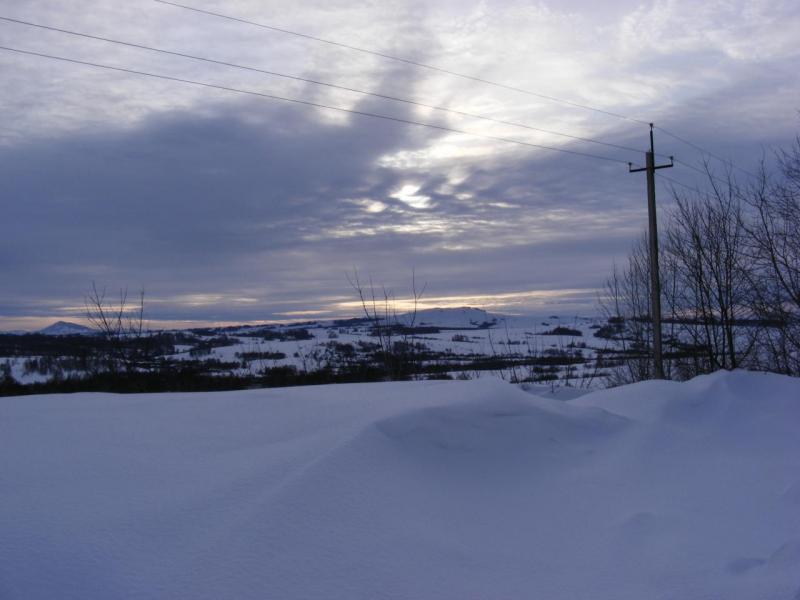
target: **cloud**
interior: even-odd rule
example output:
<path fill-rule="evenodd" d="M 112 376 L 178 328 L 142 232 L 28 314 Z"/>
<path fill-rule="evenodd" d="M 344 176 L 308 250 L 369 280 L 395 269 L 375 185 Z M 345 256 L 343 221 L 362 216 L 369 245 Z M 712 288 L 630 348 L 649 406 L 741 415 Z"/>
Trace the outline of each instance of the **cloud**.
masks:
<path fill-rule="evenodd" d="M 487 160 L 455 184 L 442 171 L 436 165 L 410 171 L 382 166 L 380 158 L 400 150 L 415 151 L 432 143 L 441 133 L 384 122 L 334 124 L 311 120 L 307 111 L 289 106 L 230 102 L 194 115 L 175 111 L 155 115 L 133 129 L 99 130 L 0 150 L 0 193 L 11 201 L 0 229 L 0 248 L 9 285 L 2 296 L 3 314 L 52 314 L 54 303 L 79 307 L 83 292 L 92 280 L 119 287 L 144 285 L 152 295 L 158 318 L 268 318 L 299 298 L 322 307 L 326 296 L 348 293 L 344 272 L 354 265 L 389 280 L 404 280 L 413 266 L 448 289 L 477 291 L 473 282 L 483 280 L 487 292 L 499 292 L 516 278 L 514 271 L 546 242 L 567 237 L 579 246 L 591 240 L 574 239 L 575 233 L 596 231 L 597 216 L 587 211 L 593 201 L 591 194 L 560 195 L 564 180 L 556 175 L 557 161 L 513 152 Z M 463 275 L 471 284 L 460 282 L 453 265 L 465 260 L 474 267 Z M 532 283 L 551 287 L 570 283 L 549 275 Z M 480 273 L 484 268 L 500 272 L 508 268 L 510 274 L 499 280 Z M 531 172 L 548 173 L 530 186 Z M 554 206 L 552 197 L 558 193 L 562 200 Z"/>
<path fill-rule="evenodd" d="M 154 319 L 254 320 L 294 313 L 335 311 L 350 293 L 343 273 L 354 266 L 402 292 L 414 267 L 438 297 L 529 297 L 529 291 L 588 290 L 600 286 L 612 259 L 622 256 L 645 224 L 644 178 L 628 174 L 625 166 L 457 134 L 31 58 L 0 54 L 5 81 L 0 97 L 7 118 L 0 133 L 0 270 L 5 284 L 0 292 L 0 319 L 74 314 L 91 280 L 111 287 L 147 287 Z M 341 4 L 333 11 L 327 3 L 201 2 L 206 7 L 356 44 L 630 114 L 655 114 L 660 124 L 720 154 L 753 165 L 764 145 L 783 144 L 795 126 L 798 83 L 789 74 L 798 55 L 789 35 L 800 12 L 793 3 L 748 5 L 745 19 L 731 2 L 699 11 L 680 1 L 629 7 L 625 4 L 497 2 Z M 644 149 L 647 131 L 643 126 L 353 52 L 145 2 L 146 10 L 102 1 L 89 16 L 81 3 L 40 0 L 7 8 L 11 16 L 277 70 Z M 4 44 L 260 91 L 627 160 L 640 160 L 642 155 L 369 97 L 1 24 Z M 659 133 L 658 149 L 693 162 L 700 157 L 695 151 Z M 571 306 L 592 310 L 591 293 L 572 295 Z M 695 174 L 676 168 L 669 174 L 690 184 Z"/>

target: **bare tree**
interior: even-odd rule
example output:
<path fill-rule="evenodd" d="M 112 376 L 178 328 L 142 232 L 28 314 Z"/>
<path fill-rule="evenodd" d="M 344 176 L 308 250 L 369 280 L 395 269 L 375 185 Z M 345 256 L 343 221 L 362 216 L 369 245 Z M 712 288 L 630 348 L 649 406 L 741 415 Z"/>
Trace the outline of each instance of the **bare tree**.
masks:
<path fill-rule="evenodd" d="M 135 301 L 129 301 L 127 288 L 119 290 L 119 301 L 111 302 L 107 297 L 106 289 L 99 290 L 93 281 L 91 287 L 84 300 L 86 319 L 106 339 L 108 352 L 105 363 L 108 370 L 117 372 L 123 369 L 132 372 L 145 365 L 148 354 L 146 344 L 141 343 L 145 336 L 144 323 L 145 292 L 142 287 Z"/>
<path fill-rule="evenodd" d="M 401 346 L 398 348 L 396 343 L 394 348 L 396 353 L 400 354 L 400 361 L 406 371 L 412 375 L 418 372 L 421 368 L 420 353 L 421 348 L 416 339 L 416 333 L 419 304 L 427 288 L 427 282 L 424 282 L 421 288 L 417 288 L 415 269 L 412 269 L 411 290 L 411 298 L 412 306 L 411 311 L 407 313 L 407 322 L 402 323 L 401 329 L 402 333 Z M 397 316 L 395 313 L 395 321 L 397 321 Z"/>
<path fill-rule="evenodd" d="M 610 328 L 614 329 L 613 337 L 620 346 L 620 355 L 621 363 L 618 368 L 612 369 L 608 377 L 610 385 L 618 385 L 648 379 L 653 376 L 652 345 L 652 321 L 650 317 L 650 268 L 647 237 L 643 235 L 633 246 L 628 256 L 628 265 L 623 269 L 619 269 L 615 263 L 611 275 L 605 285 L 605 294 L 600 300 L 601 309 L 607 318 Z"/>
<path fill-rule="evenodd" d="M 412 309 L 407 315 L 407 322 L 401 320 L 397 312 L 397 304 L 393 293 L 383 285 L 377 289 L 370 276 L 367 286 L 363 284 L 355 267 L 352 276 L 348 273 L 346 279 L 357 295 L 363 312 L 370 324 L 372 335 L 378 339 L 380 359 L 387 379 L 406 379 L 418 370 L 418 350 L 415 338 L 415 330 L 419 304 L 428 283 L 417 289 L 415 270 L 412 270 Z"/>
<path fill-rule="evenodd" d="M 749 308 L 753 265 L 747 250 L 741 199 L 743 193 L 729 172 L 725 178 L 716 177 L 706 165 L 709 192 L 686 195 L 674 191 L 676 206 L 666 232 L 664 251 L 678 278 L 676 293 L 670 299 L 672 312 L 681 323 L 680 332 L 705 352 L 706 364 L 699 370 L 733 369 L 744 366 L 751 355 L 755 340 L 753 329 L 742 327 L 742 323 L 751 316 Z"/>
<path fill-rule="evenodd" d="M 800 137 L 797 137 L 791 148 L 778 153 L 779 172 L 777 181 L 771 181 L 762 161 L 759 180 L 748 190 L 747 201 L 754 214 L 747 226 L 748 239 L 755 262 L 755 277 L 752 302 L 752 311 L 770 325 L 761 340 L 760 348 L 772 370 L 791 375 L 800 375 Z"/>

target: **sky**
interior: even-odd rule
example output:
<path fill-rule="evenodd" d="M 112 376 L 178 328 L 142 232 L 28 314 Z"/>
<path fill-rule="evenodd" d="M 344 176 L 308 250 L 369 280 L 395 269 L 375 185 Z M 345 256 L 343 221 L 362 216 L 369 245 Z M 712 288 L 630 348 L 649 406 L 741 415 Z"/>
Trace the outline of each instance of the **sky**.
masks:
<path fill-rule="evenodd" d="M 0 46 L 253 92 L 235 92 L 0 50 L 0 330 L 39 328 L 55 320 L 81 321 L 92 281 L 113 296 L 121 289 L 146 290 L 146 316 L 153 326 L 298 320 L 355 315 L 359 310 L 347 273 L 387 288 L 403 307 L 413 284 L 426 285 L 423 306 L 473 306 L 513 314 L 593 314 L 604 279 L 643 232 L 647 221 L 644 174 L 628 174 L 627 161 L 643 163 L 650 122 L 750 171 L 777 148 L 787 146 L 799 130 L 800 5 L 796 0 L 612 2 L 585 1 L 352 1 L 180 0 L 194 7 L 379 52 L 509 86 L 501 87 L 150 0 L 0 0 L 0 16 L 305 78 L 528 126 L 520 127 L 237 68 L 132 48 L 0 20 Z M 655 150 L 695 166 L 703 153 L 657 129 Z M 438 129 L 256 96 L 265 94 L 435 125 Z M 680 163 L 664 174 L 691 187 L 701 178 Z M 659 180 L 659 210 L 669 210 L 672 183 Z M 630 147 L 636 152 L 539 131 L 530 127 Z"/>

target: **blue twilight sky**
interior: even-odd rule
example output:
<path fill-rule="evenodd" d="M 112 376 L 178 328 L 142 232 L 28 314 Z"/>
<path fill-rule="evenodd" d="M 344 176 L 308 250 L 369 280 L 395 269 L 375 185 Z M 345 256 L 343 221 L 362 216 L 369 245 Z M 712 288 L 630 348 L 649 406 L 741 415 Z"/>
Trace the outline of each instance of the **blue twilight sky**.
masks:
<path fill-rule="evenodd" d="M 152 323 L 258 321 L 352 314 L 357 312 L 345 273 L 355 268 L 403 296 L 409 292 L 412 268 L 427 285 L 427 306 L 477 306 L 505 312 L 592 312 L 597 291 L 615 259 L 619 261 L 645 226 L 644 176 L 627 174 L 626 165 L 481 138 L 0 51 L 0 329 L 35 328 L 55 319 L 80 320 L 85 293 L 93 281 L 112 290 L 145 286 Z M 799 129 L 800 4 L 796 0 L 615 2 L 506 0 L 414 2 L 347 1 L 183 0 L 193 6 L 367 48 L 650 121 L 751 169 L 773 148 L 788 144 Z M 0 0 L 0 15 L 232 62 L 644 149 L 648 131 L 643 125 L 397 62 L 147 0 Z M 0 45 L 436 124 L 445 127 L 641 162 L 642 154 L 295 81 L 110 44 L 0 21 Z M 697 150 L 657 133 L 657 150 L 694 164 L 703 158 Z M 698 179 L 693 171 L 679 165 L 665 174 L 690 184 Z M 669 189 L 659 188 L 661 205 L 669 205 Z"/>

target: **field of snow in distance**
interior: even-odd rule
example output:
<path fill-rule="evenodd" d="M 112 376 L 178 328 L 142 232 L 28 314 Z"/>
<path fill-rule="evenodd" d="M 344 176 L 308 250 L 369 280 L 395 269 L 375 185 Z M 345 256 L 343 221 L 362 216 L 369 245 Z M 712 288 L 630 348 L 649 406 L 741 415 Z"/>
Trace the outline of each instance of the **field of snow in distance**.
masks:
<path fill-rule="evenodd" d="M 170 598 L 213 599 L 392 599 L 792 600 L 800 597 L 800 380 L 773 375 L 733 372 L 700 377 L 687 383 L 648 382 L 563 400 L 539 397 L 497 380 L 362 384 L 218 393 L 133 395 L 83 394 L 0 398 L 0 597 L 4 600 Z"/>

